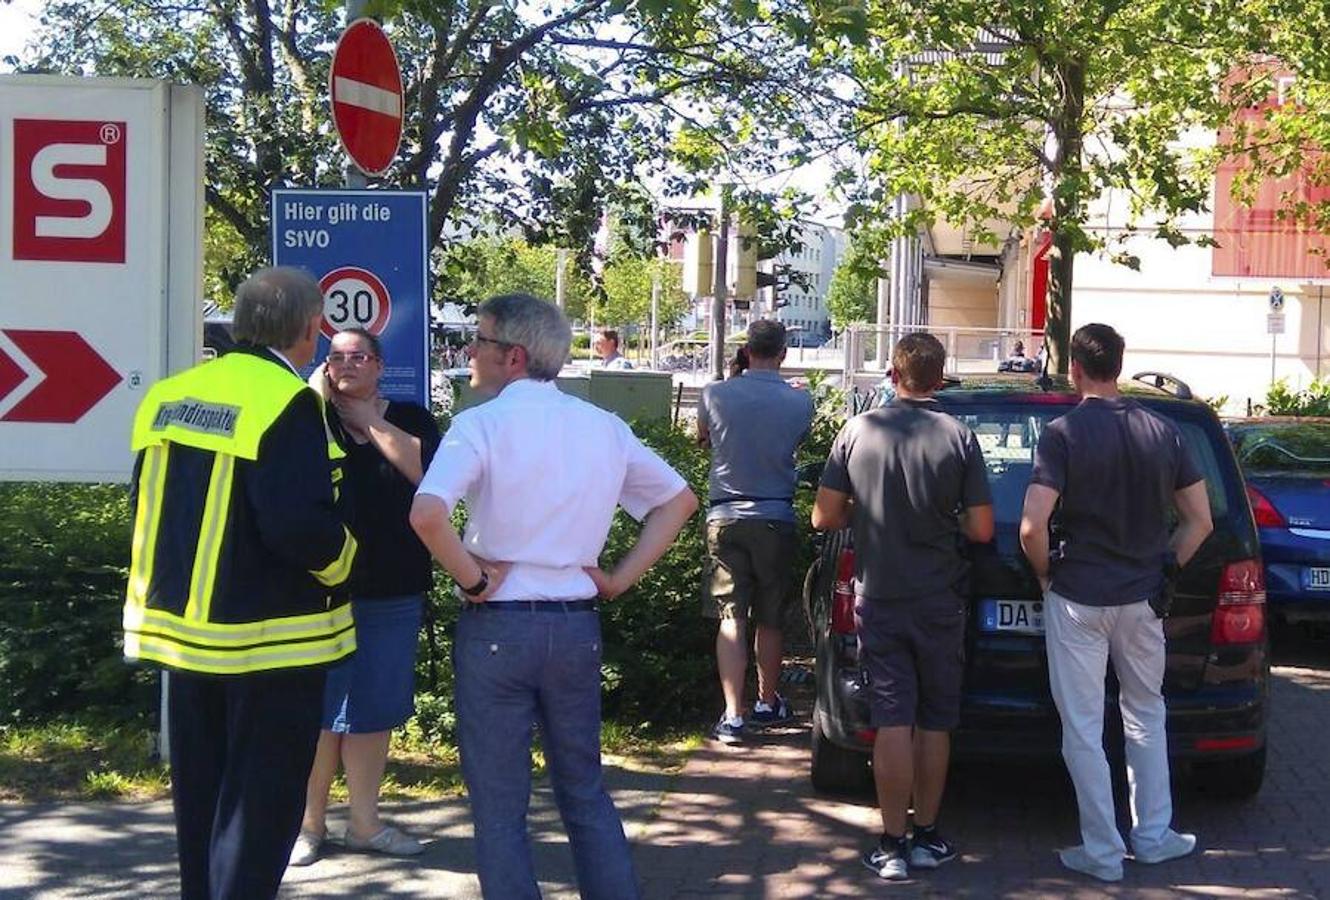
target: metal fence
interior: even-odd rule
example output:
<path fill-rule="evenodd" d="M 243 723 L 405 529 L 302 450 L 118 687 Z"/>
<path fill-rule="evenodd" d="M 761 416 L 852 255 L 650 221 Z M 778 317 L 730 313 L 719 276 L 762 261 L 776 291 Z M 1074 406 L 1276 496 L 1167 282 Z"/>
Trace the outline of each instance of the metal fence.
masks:
<path fill-rule="evenodd" d="M 947 351 L 946 374 L 972 374 L 998 371 L 1003 364 L 1020 358 L 1014 355 L 1019 343 L 1023 349 L 1025 359 L 1034 360 L 1039 354 L 1043 344 L 1042 330 L 941 326 L 854 325 L 849 328 L 842 339 L 844 367 L 847 376 L 871 373 L 882 375 L 889 370 L 891 350 L 899 338 L 912 332 L 927 332 L 940 339 Z"/>
<path fill-rule="evenodd" d="M 1041 367 L 1044 336 L 1043 330 L 940 326 L 898 326 L 865 324 L 851 326 L 842 336 L 843 383 L 848 395 L 851 415 L 878 404 L 889 389 L 886 384 L 892 350 L 899 339 L 908 333 L 927 332 L 940 339 L 947 352 L 945 375 L 974 375 L 1007 371 L 1036 372 Z"/>

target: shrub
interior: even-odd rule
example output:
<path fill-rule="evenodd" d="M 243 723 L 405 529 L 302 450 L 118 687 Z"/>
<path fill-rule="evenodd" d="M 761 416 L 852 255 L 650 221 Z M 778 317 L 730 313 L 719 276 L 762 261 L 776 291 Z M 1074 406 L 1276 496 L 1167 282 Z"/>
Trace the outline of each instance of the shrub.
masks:
<path fill-rule="evenodd" d="M 1330 378 L 1313 380 L 1308 387 L 1297 391 L 1292 390 L 1285 379 L 1281 379 L 1271 386 L 1266 396 L 1266 412 L 1270 415 L 1311 416 L 1330 416 Z"/>
<path fill-rule="evenodd" d="M 0 544 L 5 550 L 0 566 L 0 722 L 28 721 L 66 712 L 108 712 L 114 715 L 137 714 L 152 709 L 152 673 L 127 667 L 122 660 L 120 619 L 129 559 L 130 531 L 127 491 L 120 485 L 0 484 Z"/>

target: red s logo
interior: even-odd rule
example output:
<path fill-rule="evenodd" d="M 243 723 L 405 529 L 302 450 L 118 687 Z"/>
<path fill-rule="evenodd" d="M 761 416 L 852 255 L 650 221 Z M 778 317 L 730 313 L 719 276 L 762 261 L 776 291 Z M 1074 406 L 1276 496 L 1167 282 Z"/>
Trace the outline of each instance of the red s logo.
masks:
<path fill-rule="evenodd" d="M 108 263 L 124 263 L 126 258 L 126 128 L 124 122 L 72 121 L 14 119 L 14 259 Z"/>

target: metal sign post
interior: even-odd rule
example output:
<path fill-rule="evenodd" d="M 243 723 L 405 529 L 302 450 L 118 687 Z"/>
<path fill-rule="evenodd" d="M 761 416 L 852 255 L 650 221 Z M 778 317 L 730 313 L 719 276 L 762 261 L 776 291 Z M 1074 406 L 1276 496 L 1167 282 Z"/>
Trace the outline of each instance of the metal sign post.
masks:
<path fill-rule="evenodd" d="M 1282 311 L 1284 306 L 1284 296 L 1280 287 L 1276 286 L 1271 289 L 1269 296 L 1269 307 L 1270 311 L 1267 317 L 1267 332 L 1271 337 L 1271 367 L 1270 386 L 1274 386 L 1276 382 L 1277 340 L 1278 335 L 1283 334 L 1285 329 L 1285 316 Z"/>

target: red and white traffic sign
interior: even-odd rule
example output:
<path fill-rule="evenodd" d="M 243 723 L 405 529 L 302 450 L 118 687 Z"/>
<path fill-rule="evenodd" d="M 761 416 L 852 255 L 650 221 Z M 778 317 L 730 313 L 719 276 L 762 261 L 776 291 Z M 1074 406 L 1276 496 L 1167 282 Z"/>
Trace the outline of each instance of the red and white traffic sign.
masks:
<path fill-rule="evenodd" d="M 403 85 L 398 61 L 393 47 L 378 23 L 371 19 L 359 19 L 350 24 L 340 38 L 334 52 L 330 73 L 330 93 L 334 123 L 343 146 L 355 165 L 368 175 L 381 175 L 389 168 L 398 151 L 403 125 Z"/>
<path fill-rule="evenodd" d="M 382 280 L 369 270 L 352 266 L 343 266 L 328 273 L 319 280 L 324 298 L 324 314 L 321 330 L 330 340 L 338 331 L 353 327 L 363 328 L 375 335 L 379 335 L 387 324 L 391 314 L 391 298 Z"/>
<path fill-rule="evenodd" d="M 72 424 L 80 419 L 123 379 L 77 332 L 6 329 L 1 332 L 29 362 L 30 367 L 0 346 L 0 405 L 16 390 L 29 389 L 0 419 L 4 422 L 57 423 Z"/>

